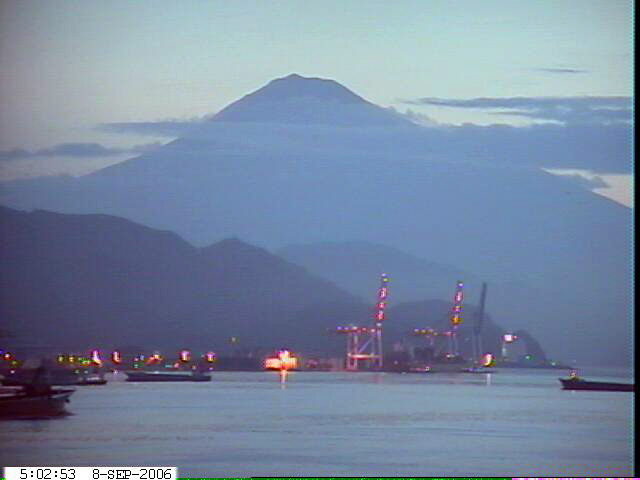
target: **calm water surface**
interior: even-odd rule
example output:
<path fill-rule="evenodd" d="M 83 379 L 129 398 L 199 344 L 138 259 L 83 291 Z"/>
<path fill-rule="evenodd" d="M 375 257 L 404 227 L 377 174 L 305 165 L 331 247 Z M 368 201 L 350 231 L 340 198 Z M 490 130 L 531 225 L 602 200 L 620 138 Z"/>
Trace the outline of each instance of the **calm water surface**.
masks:
<path fill-rule="evenodd" d="M 628 477 L 633 474 L 633 393 L 562 391 L 557 377 L 567 375 L 565 371 L 501 369 L 495 374 L 394 374 L 330 372 L 293 372 L 283 387 L 274 372 L 214 372 L 211 383 L 132 383 L 115 380 L 104 386 L 78 387 L 67 408 L 74 414 L 60 419 L 0 421 L 0 465 L 101 466 L 178 466 L 180 477 L 274 475 L 375 476 L 593 476 Z M 605 369 L 581 370 L 590 379 L 630 381 L 626 372 Z"/>

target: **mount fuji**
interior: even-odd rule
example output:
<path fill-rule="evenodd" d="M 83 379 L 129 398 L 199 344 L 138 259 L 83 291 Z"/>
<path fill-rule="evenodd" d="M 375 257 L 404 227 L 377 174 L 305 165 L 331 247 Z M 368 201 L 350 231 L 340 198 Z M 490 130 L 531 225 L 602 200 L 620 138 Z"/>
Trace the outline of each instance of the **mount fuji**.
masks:
<path fill-rule="evenodd" d="M 232 236 L 269 249 L 323 242 L 368 242 L 387 246 L 489 282 L 491 291 L 487 307 L 496 321 L 510 329 L 525 328 L 539 339 L 550 356 L 587 363 L 621 364 L 629 362 L 631 353 L 631 219 L 628 208 L 596 195 L 578 183 L 542 171 L 541 165 L 588 154 L 605 156 L 611 154 L 603 146 L 578 144 L 567 126 L 566 135 L 554 136 L 552 149 L 532 148 L 530 138 L 514 127 L 468 127 L 475 133 L 461 142 L 452 128 L 418 126 L 394 111 L 372 104 L 335 81 L 294 75 L 274 80 L 196 125 L 184 135 L 151 152 L 78 178 L 53 178 L 3 184 L 0 194 L 0 204 L 22 209 L 40 208 L 66 213 L 100 213 L 118 215 L 154 228 L 174 231 L 196 245 L 206 245 Z M 498 128 L 508 129 L 509 143 L 497 143 L 489 133 Z M 479 296 L 479 283 L 468 285 L 467 294 L 473 300 Z"/>

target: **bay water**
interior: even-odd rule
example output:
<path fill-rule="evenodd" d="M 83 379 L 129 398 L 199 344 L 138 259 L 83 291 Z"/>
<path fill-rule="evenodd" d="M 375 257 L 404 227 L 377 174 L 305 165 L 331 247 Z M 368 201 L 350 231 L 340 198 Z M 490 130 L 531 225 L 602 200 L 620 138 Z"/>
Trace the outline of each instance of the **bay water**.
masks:
<path fill-rule="evenodd" d="M 178 466 L 179 477 L 318 476 L 430 476 L 633 477 L 634 465 L 633 393 L 563 391 L 557 377 L 567 375 L 566 371 L 502 368 L 491 374 L 405 374 L 362 372 L 291 372 L 283 384 L 275 372 L 212 372 L 212 382 L 158 383 L 127 383 L 122 372 L 112 376 L 107 385 L 77 387 L 67 408 L 73 414 L 53 419 L 0 421 L 0 466 Z M 633 382 L 630 371 L 587 367 L 579 372 L 588 379 Z"/>

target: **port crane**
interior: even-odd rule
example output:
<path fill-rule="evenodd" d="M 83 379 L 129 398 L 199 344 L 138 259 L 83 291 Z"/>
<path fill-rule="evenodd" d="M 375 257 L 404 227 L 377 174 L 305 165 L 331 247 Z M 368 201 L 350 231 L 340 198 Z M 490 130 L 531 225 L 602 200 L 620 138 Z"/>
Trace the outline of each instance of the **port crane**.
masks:
<path fill-rule="evenodd" d="M 385 311 L 387 304 L 389 277 L 383 273 L 380 277 L 380 285 L 378 291 L 373 326 L 357 326 L 353 325 L 336 327 L 335 333 L 347 334 L 346 370 L 358 370 L 361 361 L 369 362 L 370 366 L 376 369 L 381 369 L 383 365 L 382 328 L 385 317 Z"/>
<path fill-rule="evenodd" d="M 459 356 L 457 330 L 462 321 L 462 312 L 463 290 L 463 282 L 459 280 L 456 284 L 453 307 L 450 319 L 451 323 L 451 328 L 448 337 L 449 341 L 448 342 L 449 347 L 447 356 L 451 358 Z"/>
<path fill-rule="evenodd" d="M 486 296 L 487 292 L 487 283 L 483 281 L 482 285 L 479 309 L 477 315 L 477 321 L 473 328 L 472 337 L 472 353 L 475 364 L 479 363 L 482 355 L 483 355 L 481 332 L 484 320 Z"/>
<path fill-rule="evenodd" d="M 439 332 L 430 327 L 422 328 L 416 328 L 410 333 L 413 335 L 428 338 L 429 346 L 433 348 L 435 344 L 435 340 L 437 336 L 446 336 L 448 341 L 447 358 L 457 357 L 459 354 L 458 348 L 457 329 L 462 322 L 463 281 L 457 281 L 454 296 L 454 301 L 450 316 L 451 328 L 445 331 Z"/>

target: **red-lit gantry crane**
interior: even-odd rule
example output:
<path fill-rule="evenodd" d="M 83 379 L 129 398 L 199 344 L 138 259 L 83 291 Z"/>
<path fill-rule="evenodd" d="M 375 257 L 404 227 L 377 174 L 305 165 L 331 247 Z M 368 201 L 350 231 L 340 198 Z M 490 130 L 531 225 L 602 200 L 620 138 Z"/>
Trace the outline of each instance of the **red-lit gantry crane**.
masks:
<path fill-rule="evenodd" d="M 389 277 L 383 273 L 380 278 L 380 284 L 378 292 L 373 325 L 368 327 L 351 325 L 347 326 L 340 326 L 335 329 L 336 333 L 347 335 L 346 370 L 358 370 L 361 361 L 366 361 L 370 367 L 377 369 L 382 369 L 383 363 L 382 334 L 382 328 L 385 317 L 385 311 L 387 304 Z"/>

